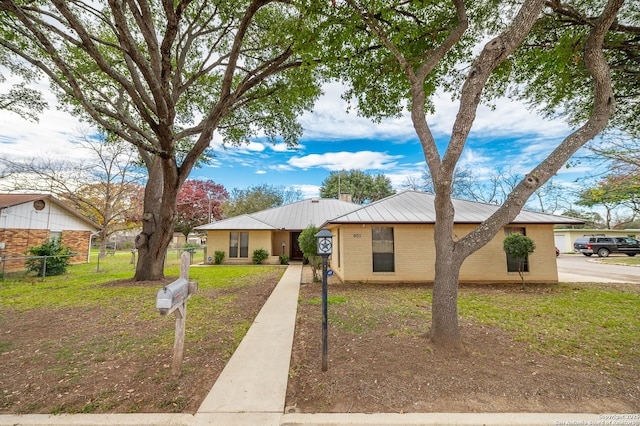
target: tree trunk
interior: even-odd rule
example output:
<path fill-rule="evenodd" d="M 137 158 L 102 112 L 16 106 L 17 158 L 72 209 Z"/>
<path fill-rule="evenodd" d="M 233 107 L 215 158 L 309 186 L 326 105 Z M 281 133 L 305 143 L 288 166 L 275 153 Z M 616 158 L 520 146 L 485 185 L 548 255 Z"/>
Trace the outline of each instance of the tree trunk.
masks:
<path fill-rule="evenodd" d="M 464 347 L 459 329 L 458 314 L 458 297 L 459 267 L 452 257 L 449 257 L 445 260 L 438 260 L 446 256 L 436 253 L 436 273 L 433 290 L 432 311 L 432 322 L 429 336 L 432 342 L 439 348 L 458 352 L 464 350 Z"/>
<path fill-rule="evenodd" d="M 106 244 L 107 246 L 106 234 L 102 229 L 99 234 L 99 236 L 101 239 L 99 246 L 99 251 L 98 258 L 101 259 L 105 259 L 106 257 Z"/>
<path fill-rule="evenodd" d="M 454 209 L 450 197 L 449 190 L 445 188 L 442 195 L 436 193 L 435 204 L 436 209 L 435 238 L 435 275 L 432 304 L 432 321 L 428 336 L 437 347 L 445 350 L 459 352 L 464 350 L 463 344 L 459 329 L 458 314 L 458 289 L 460 269 L 465 257 L 460 253 L 456 253 L 456 245 L 453 239 Z"/>
<path fill-rule="evenodd" d="M 164 160 L 156 156 L 148 167 L 149 178 L 145 189 L 143 223 L 142 231 L 136 238 L 136 247 L 138 251 L 138 261 L 136 266 L 135 281 L 160 280 L 164 278 L 164 265 L 167 248 L 173 237 L 173 228 L 177 210 L 177 197 L 180 186 L 177 176 L 177 169 L 171 160 Z"/>

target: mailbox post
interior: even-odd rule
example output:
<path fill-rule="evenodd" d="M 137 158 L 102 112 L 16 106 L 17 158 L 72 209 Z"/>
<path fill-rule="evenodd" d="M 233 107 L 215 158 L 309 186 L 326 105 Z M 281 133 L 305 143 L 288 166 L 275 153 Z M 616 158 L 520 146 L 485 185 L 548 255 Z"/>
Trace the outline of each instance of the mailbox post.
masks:
<path fill-rule="evenodd" d="M 174 354 L 172 366 L 172 374 L 177 376 L 180 372 L 184 353 L 184 341 L 186 325 L 187 301 L 193 293 L 197 291 L 198 282 L 189 282 L 190 254 L 186 251 L 181 254 L 180 278 L 159 290 L 156 299 L 156 307 L 162 316 L 175 312 L 176 318 L 176 325 L 174 347 Z"/>
<path fill-rule="evenodd" d="M 327 363 L 328 345 L 328 297 L 327 268 L 328 258 L 332 253 L 332 242 L 333 234 L 324 227 L 321 231 L 316 234 L 317 242 L 317 252 L 322 258 L 322 311 L 323 315 L 322 324 L 322 371 L 327 371 L 328 367 Z"/>

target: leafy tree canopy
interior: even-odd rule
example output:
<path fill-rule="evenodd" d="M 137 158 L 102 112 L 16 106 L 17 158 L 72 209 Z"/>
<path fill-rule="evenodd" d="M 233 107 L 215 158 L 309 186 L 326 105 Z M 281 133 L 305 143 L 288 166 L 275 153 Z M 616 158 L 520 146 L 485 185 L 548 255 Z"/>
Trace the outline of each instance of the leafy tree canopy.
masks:
<path fill-rule="evenodd" d="M 210 222 L 213 220 L 219 220 L 223 218 L 222 211 L 222 205 L 228 198 L 228 194 L 225 188 L 211 180 L 187 180 L 182 186 L 178 196 L 177 204 L 178 216 L 174 228 L 177 232 L 181 232 L 186 238 L 196 226 L 202 225 Z"/>
<path fill-rule="evenodd" d="M 302 194 L 299 190 L 266 184 L 263 184 L 241 189 L 236 188 L 232 190 L 228 200 L 223 203 L 222 210 L 224 217 L 230 217 L 252 213 L 297 201 L 302 200 Z"/>
<path fill-rule="evenodd" d="M 504 65 L 494 82 L 503 78 L 502 83 L 508 83 L 510 96 L 518 96 L 529 101 L 533 108 L 541 110 L 551 117 L 560 114 L 564 116 L 574 125 L 583 122 L 591 113 L 591 104 L 582 101 L 592 98 L 594 93 L 589 74 L 585 69 L 585 58 L 582 47 L 597 19 L 604 2 L 600 0 L 583 0 L 579 2 L 551 1 L 546 3 L 547 8 L 544 15 L 538 20 L 520 49 Z M 628 133 L 637 138 L 640 134 L 640 50 L 640 10 L 634 2 L 627 1 L 618 14 L 618 18 L 612 25 L 605 37 L 603 49 L 607 61 L 610 65 L 613 89 L 617 104 L 608 126 Z"/>
<path fill-rule="evenodd" d="M 604 227 L 604 221 L 602 217 L 599 213 L 591 211 L 587 212 L 581 212 L 574 209 L 570 209 L 562 212 L 563 217 L 564 216 L 577 218 L 585 221 L 585 225 L 573 225 L 572 227 L 576 229 L 596 229 Z"/>
<path fill-rule="evenodd" d="M 8 72 L 13 83 L 5 85 L 9 87 L 0 93 L 0 109 L 10 111 L 28 120 L 38 121 L 38 114 L 42 112 L 48 105 L 40 92 L 28 86 L 29 84 L 37 80 L 39 76 L 37 70 L 27 66 L 18 58 L 9 51 L 4 49 L 0 46 L 0 71 Z M 6 75 L 0 74 L 0 84 L 8 83 L 8 79 Z M 5 31 L 1 27 L 0 32 Z"/>
<path fill-rule="evenodd" d="M 323 38 L 322 19 L 312 19 L 313 11 L 305 1 L 193 0 L 84 1 L 80 0 L 25 2 L 18 0 L 0 1 L 0 49 L 38 69 L 47 76 L 62 104 L 75 115 L 88 118 L 100 127 L 137 148 L 149 175 L 145 191 L 142 231 L 135 239 L 139 254 L 135 277 L 137 281 L 158 279 L 164 276 L 164 253 L 172 237 L 179 189 L 195 165 L 207 155 L 214 132 L 218 132 L 227 145 L 240 145 L 256 134 L 294 146 L 302 131 L 296 117 L 310 108 L 319 94 L 323 77 L 317 64 L 337 51 L 318 40 Z"/>
<path fill-rule="evenodd" d="M 367 174 L 361 170 L 353 169 L 348 171 L 332 172 L 322 183 L 320 190 L 320 196 L 324 198 L 339 198 L 339 194 L 343 193 L 350 194 L 353 202 L 359 204 L 366 204 L 386 197 L 395 193 L 392 187 L 390 179 L 383 174 L 373 175 Z"/>

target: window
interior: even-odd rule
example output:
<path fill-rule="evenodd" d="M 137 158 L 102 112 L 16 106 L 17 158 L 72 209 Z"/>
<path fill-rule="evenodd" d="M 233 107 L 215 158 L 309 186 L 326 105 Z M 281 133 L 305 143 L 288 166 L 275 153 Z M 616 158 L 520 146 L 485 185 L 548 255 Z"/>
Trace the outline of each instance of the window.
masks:
<path fill-rule="evenodd" d="M 520 259 L 507 254 L 507 272 L 520 272 Z M 519 233 L 526 236 L 526 229 L 522 227 L 511 227 L 509 228 L 505 228 L 505 235 L 509 235 L 513 233 Z M 528 257 L 525 257 L 522 264 L 522 272 L 529 272 L 529 266 Z"/>
<path fill-rule="evenodd" d="M 230 232 L 229 255 L 230 258 L 248 258 L 249 232 Z"/>
<path fill-rule="evenodd" d="M 393 227 L 372 227 L 372 241 L 373 263 L 373 272 L 394 272 L 394 242 Z"/>

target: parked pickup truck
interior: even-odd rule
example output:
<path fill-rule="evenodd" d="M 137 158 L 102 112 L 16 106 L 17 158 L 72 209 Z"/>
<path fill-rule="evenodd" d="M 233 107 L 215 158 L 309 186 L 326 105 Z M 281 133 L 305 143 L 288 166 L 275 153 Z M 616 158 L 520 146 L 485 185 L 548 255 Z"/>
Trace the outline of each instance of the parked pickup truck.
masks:
<path fill-rule="evenodd" d="M 596 254 L 600 257 L 607 257 L 611 253 L 623 253 L 629 256 L 634 256 L 640 252 L 640 242 L 634 238 L 628 237 L 585 236 L 577 239 L 574 243 L 574 251 L 589 256 Z"/>

